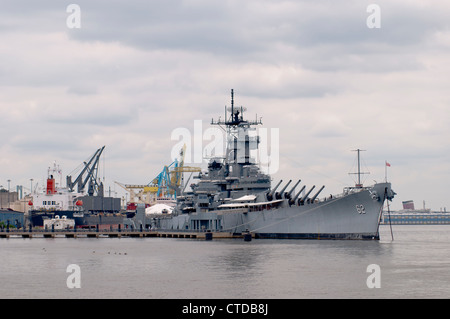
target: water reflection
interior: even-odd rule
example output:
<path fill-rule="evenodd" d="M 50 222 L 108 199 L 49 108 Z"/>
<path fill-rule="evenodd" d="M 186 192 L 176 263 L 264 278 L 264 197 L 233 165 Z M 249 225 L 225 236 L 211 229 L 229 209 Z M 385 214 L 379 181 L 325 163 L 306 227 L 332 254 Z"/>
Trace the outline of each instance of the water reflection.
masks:
<path fill-rule="evenodd" d="M 450 266 L 450 255 L 448 248 L 450 226 L 442 227 L 437 226 L 425 227 L 394 227 L 395 241 L 390 240 L 389 229 L 385 229 L 387 238 L 377 241 L 257 240 L 246 242 L 239 240 L 214 240 L 210 242 L 188 239 L 164 239 L 158 238 L 136 239 L 129 238 L 115 239 L 106 238 L 92 239 L 4 239 L 0 240 L 2 257 L 0 261 L 0 298 L 243 298 L 341 298 L 450 297 L 450 277 L 447 270 Z M 76 291 L 66 288 L 66 266 L 72 263 L 79 264 L 82 274 L 82 288 Z M 382 274 L 382 289 L 368 289 L 366 283 L 367 276 L 366 267 L 373 263 L 380 265 Z"/>

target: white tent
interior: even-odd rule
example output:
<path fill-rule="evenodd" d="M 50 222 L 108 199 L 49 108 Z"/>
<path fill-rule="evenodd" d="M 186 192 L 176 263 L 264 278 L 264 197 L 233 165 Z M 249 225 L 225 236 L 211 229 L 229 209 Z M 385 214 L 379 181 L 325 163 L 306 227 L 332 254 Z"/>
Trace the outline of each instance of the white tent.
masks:
<path fill-rule="evenodd" d="M 173 209 L 173 207 L 163 204 L 156 204 L 147 208 L 146 209 L 146 215 L 155 214 L 171 214 Z"/>

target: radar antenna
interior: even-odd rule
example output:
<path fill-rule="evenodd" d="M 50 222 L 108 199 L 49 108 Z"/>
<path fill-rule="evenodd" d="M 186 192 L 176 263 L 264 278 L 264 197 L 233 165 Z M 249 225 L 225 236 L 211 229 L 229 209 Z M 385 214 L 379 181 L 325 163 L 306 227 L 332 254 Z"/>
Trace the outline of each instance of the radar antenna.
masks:
<path fill-rule="evenodd" d="M 262 125 L 261 117 L 259 120 L 256 117 L 255 121 L 250 121 L 244 120 L 243 114 L 247 109 L 241 106 L 236 108 L 234 105 L 234 91 L 235 90 L 231 89 L 231 107 L 225 107 L 225 119 L 216 121 L 212 120 L 211 123 L 213 125 L 224 125 L 229 127 L 233 126 L 235 127 L 241 124 L 248 125 L 248 126 L 255 125 Z M 232 113 L 228 119 L 227 114 L 227 110 Z"/>

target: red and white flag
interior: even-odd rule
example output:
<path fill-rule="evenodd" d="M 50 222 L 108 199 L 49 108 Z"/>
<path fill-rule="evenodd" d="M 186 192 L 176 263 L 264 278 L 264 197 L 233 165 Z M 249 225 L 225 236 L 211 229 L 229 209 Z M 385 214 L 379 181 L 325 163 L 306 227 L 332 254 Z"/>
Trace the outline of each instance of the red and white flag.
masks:
<path fill-rule="evenodd" d="M 386 161 L 385 160 L 385 164 L 387 167 L 391 167 L 391 164 Z"/>

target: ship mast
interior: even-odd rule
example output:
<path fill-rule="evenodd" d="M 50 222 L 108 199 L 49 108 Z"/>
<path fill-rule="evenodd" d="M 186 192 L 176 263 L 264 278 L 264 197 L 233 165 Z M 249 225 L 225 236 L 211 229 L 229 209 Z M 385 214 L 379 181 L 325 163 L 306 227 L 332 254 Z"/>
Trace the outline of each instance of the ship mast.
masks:
<path fill-rule="evenodd" d="M 351 151 L 357 151 L 357 172 L 355 173 L 350 173 L 348 174 L 357 175 L 358 180 L 355 186 L 357 188 L 362 188 L 363 186 L 363 184 L 361 182 L 361 175 L 367 174 L 371 174 L 368 172 L 361 172 L 360 156 L 360 152 L 363 151 L 367 151 L 365 150 L 358 149 L 354 150 Z"/>
<path fill-rule="evenodd" d="M 246 108 L 241 107 L 235 107 L 234 102 L 234 90 L 231 88 L 231 115 L 227 118 L 227 110 L 225 106 L 225 120 L 220 119 L 216 121 L 212 120 L 210 125 L 223 125 L 226 127 L 227 139 L 227 145 L 226 158 L 228 159 L 232 153 L 233 157 L 232 161 L 237 164 L 250 164 L 250 138 L 247 131 L 254 125 L 262 125 L 261 119 L 258 120 L 257 118 L 253 121 L 244 120 L 243 114 Z M 245 153 L 243 163 L 238 157 L 239 150 L 238 143 L 242 143 L 243 141 L 244 147 L 242 151 Z"/>
<path fill-rule="evenodd" d="M 248 121 L 243 119 L 243 113 L 246 109 L 243 107 L 236 107 L 235 109 L 234 102 L 234 91 L 235 90 L 231 89 L 231 109 L 230 107 L 231 114 L 228 120 L 227 117 L 227 111 L 225 106 L 225 120 L 221 122 L 220 117 L 218 121 L 211 120 L 211 125 L 224 125 L 228 127 L 235 127 L 240 125 L 243 124 L 249 127 L 253 125 L 262 125 L 262 122 L 260 118 L 258 121 L 257 117 L 254 121 Z"/>

